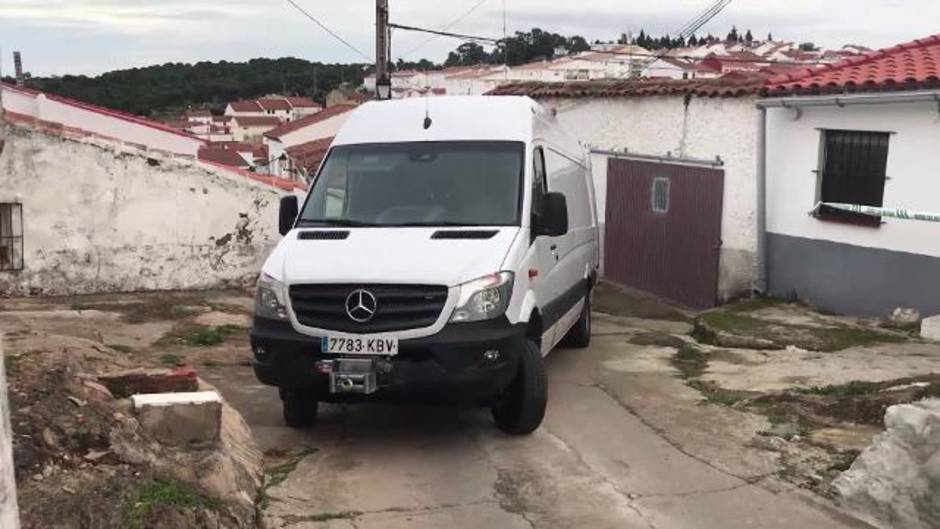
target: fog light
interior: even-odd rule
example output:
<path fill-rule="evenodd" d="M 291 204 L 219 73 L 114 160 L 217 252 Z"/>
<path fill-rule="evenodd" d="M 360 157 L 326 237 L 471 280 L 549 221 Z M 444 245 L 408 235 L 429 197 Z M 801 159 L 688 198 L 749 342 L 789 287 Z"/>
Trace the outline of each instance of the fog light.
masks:
<path fill-rule="evenodd" d="M 267 356 L 267 352 L 266 351 L 263 347 L 259 346 L 255 346 L 253 349 L 254 354 L 257 359 L 263 359 Z"/>
<path fill-rule="evenodd" d="M 483 353 L 483 360 L 486 362 L 495 362 L 499 360 L 500 356 L 500 352 L 497 350 L 488 350 Z"/>

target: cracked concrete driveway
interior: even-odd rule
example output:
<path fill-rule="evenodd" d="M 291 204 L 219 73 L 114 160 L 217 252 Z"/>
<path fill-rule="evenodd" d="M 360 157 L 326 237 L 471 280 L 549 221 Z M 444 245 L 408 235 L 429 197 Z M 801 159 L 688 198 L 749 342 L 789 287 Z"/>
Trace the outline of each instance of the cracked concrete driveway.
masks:
<path fill-rule="evenodd" d="M 714 529 L 811 527 L 816 529 L 866 527 L 843 516 L 821 501 L 777 483 L 774 456 L 744 446 L 763 418 L 700 403 L 701 398 L 674 376 L 667 363 L 633 362 L 638 347 L 627 342 L 632 335 L 652 329 L 682 331 L 683 323 L 619 318 L 597 314 L 593 346 L 586 350 L 557 350 L 547 358 L 550 397 L 546 421 L 531 437 L 513 438 L 496 431 L 487 411 L 415 406 L 321 406 L 320 423 L 312 430 L 296 431 L 284 427 L 276 389 L 258 385 L 249 369 L 237 366 L 205 367 L 202 372 L 246 418 L 262 448 L 270 454 L 298 454 L 290 469 L 268 486 L 264 514 L 268 527 L 315 528 L 575 528 Z"/>

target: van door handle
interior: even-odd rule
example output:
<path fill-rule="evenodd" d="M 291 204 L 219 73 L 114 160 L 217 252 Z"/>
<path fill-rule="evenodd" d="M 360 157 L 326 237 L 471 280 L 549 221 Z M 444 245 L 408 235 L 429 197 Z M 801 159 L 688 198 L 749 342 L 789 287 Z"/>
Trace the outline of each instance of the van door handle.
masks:
<path fill-rule="evenodd" d="M 556 251 L 557 249 L 557 244 L 553 244 L 550 246 L 550 250 L 552 251 Z"/>

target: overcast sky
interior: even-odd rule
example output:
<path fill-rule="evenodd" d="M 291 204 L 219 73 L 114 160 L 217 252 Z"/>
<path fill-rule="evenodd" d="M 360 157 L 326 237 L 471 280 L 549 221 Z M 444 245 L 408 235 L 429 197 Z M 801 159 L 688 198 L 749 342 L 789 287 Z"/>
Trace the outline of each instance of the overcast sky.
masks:
<path fill-rule="evenodd" d="M 285 0 L 0 0 L 0 37 L 4 74 L 12 70 L 11 51 L 21 50 L 26 69 L 36 75 L 76 73 L 93 74 L 115 69 L 169 62 L 291 56 L 327 62 L 364 62 L 361 56 L 342 45 L 292 8 Z M 763 37 L 772 30 L 775 38 L 814 42 L 831 48 L 853 43 L 882 47 L 940 32 L 940 0 L 735 0 L 724 12 L 710 22 L 701 33 L 725 34 L 733 24 Z M 564 34 L 580 34 L 592 41 L 616 39 L 619 33 L 644 29 L 655 34 L 673 32 L 714 0 L 505 0 L 509 32 L 537 27 Z M 294 0 L 368 56 L 374 55 L 374 0 Z M 480 0 L 390 0 L 392 22 L 440 29 Z M 498 37 L 502 34 L 502 0 L 488 0 L 450 31 Z M 460 42 L 439 37 L 406 58 L 440 60 Z M 393 35 L 394 57 L 426 40 L 427 36 L 398 32 Z"/>

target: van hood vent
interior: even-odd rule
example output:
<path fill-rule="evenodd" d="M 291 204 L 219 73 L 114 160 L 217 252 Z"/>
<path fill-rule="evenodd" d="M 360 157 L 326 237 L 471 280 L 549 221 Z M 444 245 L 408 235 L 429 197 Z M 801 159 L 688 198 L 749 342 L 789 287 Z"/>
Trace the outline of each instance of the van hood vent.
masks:
<path fill-rule="evenodd" d="M 497 230 L 440 230 L 431 235 L 431 239 L 460 240 L 476 239 L 477 240 L 487 240 L 492 238 L 500 232 Z"/>
<path fill-rule="evenodd" d="M 308 230 L 306 231 L 300 231 L 297 236 L 297 239 L 302 240 L 346 240 L 351 233 L 347 230 L 335 230 L 313 231 Z"/>

